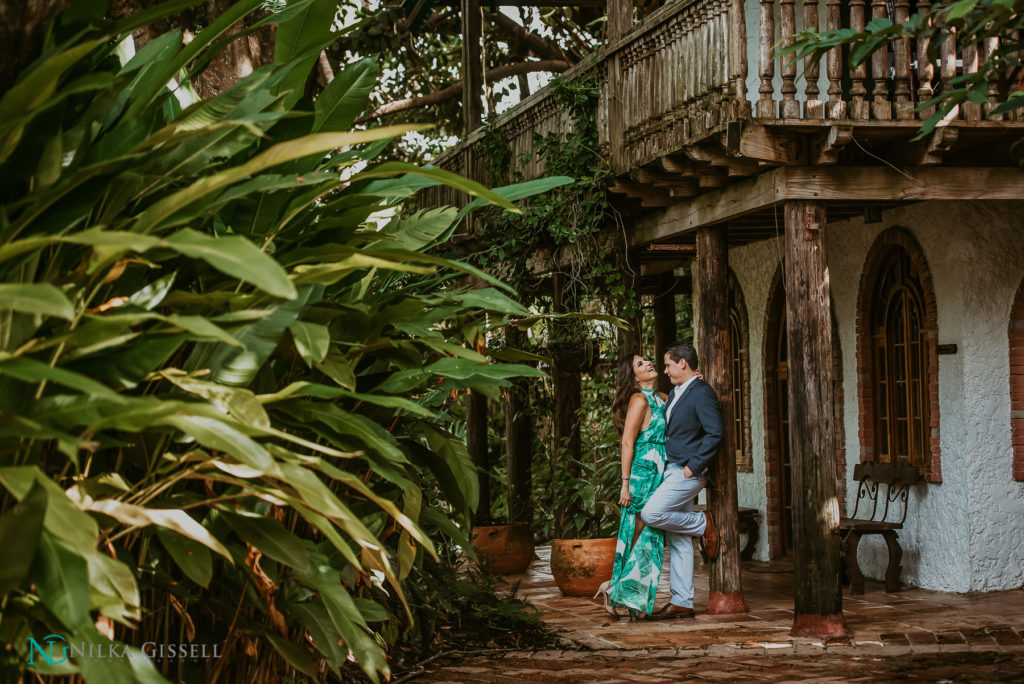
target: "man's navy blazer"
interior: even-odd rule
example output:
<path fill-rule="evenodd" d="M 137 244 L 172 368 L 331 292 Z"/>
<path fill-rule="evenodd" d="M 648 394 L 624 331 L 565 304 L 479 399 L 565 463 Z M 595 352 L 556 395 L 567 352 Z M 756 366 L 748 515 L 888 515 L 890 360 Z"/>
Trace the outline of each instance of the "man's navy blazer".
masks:
<path fill-rule="evenodd" d="M 698 378 L 689 384 L 669 415 L 666 427 L 666 456 L 668 462 L 688 467 L 695 475 L 710 475 L 708 468 L 712 459 L 716 455 L 723 436 L 723 420 L 715 392 L 707 383 Z M 680 388 L 676 386 L 669 398 L 669 405 Z"/>

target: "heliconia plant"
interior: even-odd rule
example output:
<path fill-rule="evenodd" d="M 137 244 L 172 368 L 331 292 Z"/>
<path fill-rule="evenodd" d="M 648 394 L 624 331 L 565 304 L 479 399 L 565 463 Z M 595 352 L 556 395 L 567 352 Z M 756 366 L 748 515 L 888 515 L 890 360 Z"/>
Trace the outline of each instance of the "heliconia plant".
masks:
<path fill-rule="evenodd" d="M 512 377 L 539 374 L 531 366 L 494 362 L 474 346 L 486 327 L 526 313 L 506 287 L 476 269 L 436 254 L 466 210 L 403 211 L 402 202 L 430 183 L 447 183 L 481 201 L 516 211 L 511 201 L 568 181 L 559 178 L 493 191 L 441 170 L 379 160 L 388 143 L 409 128 L 352 128 L 378 76 L 374 59 L 351 63 L 312 101 L 305 91 L 307 76 L 331 33 L 331 22 L 313 21 L 336 2 L 296 0 L 265 20 L 278 22 L 275 58 L 220 95 L 182 107 L 173 90 L 227 43 L 227 28 L 263 2 L 241 0 L 185 44 L 179 31 L 159 35 L 122 64 L 116 47 L 134 30 L 197 2 L 176 0 L 118 22 L 105 18 L 105 2 L 79 0 L 54 23 L 42 54 L 0 100 L 0 436 L 0 644 L 0 674 L 11 676 L 80 674 L 89 684 L 128 681 L 278 681 L 283 672 L 316 679 L 354 664 L 373 680 L 389 676 L 388 639 L 414 616 L 402 593 L 405 580 L 434 551 L 438 536 L 464 537 L 466 514 L 477 504 L 476 473 L 452 427 L 452 395 L 468 388 L 493 394 Z M 219 658 L 195 661 L 150 659 L 153 644 L 214 644 Z M 78 646 L 50 663 L 40 652 L 47 636 Z M 106 658 L 82 655 L 81 644 L 117 646 Z"/>

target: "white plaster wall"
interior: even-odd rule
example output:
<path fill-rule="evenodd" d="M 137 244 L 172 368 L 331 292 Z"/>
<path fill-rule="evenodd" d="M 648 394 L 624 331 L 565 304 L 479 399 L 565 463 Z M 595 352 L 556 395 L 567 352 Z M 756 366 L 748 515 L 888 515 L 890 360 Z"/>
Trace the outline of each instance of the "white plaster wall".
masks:
<path fill-rule="evenodd" d="M 881 232 L 895 225 L 907 229 L 920 243 L 932 275 L 937 308 L 939 344 L 957 344 L 958 354 L 939 356 L 940 433 L 942 484 L 922 483 L 912 490 L 908 520 L 900 534 L 903 550 L 903 581 L 930 589 L 961 592 L 1015 588 L 1024 585 L 1024 483 L 1012 481 L 1011 461 L 1007 326 L 1012 299 L 1024 275 L 1024 203 L 981 203 L 929 202 L 886 210 L 881 222 L 865 225 L 862 218 L 828 224 L 826 233 L 832 291 L 842 353 L 847 471 L 849 478 L 860 457 L 856 361 L 856 311 L 860 276 L 870 247 Z M 763 340 L 769 287 L 782 253 L 778 238 L 730 250 L 730 266 L 737 275 L 747 303 L 750 334 L 751 414 L 754 472 L 738 474 L 739 503 L 762 511 L 762 535 L 754 557 L 767 559 L 763 375 Z M 866 576 L 881 580 L 887 563 L 887 551 L 881 539 L 870 536 L 862 540 L 859 559 Z M 856 491 L 852 478 L 847 484 L 849 509 Z"/>

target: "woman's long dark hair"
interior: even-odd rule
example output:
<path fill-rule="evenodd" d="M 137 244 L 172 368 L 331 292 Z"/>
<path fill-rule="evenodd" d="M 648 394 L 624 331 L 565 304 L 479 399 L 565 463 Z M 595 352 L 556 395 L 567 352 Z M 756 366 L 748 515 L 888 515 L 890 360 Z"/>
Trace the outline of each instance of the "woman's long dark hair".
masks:
<path fill-rule="evenodd" d="M 619 434 L 622 434 L 628 407 L 632 395 L 640 390 L 636 377 L 634 367 L 634 354 L 619 360 L 615 383 L 615 392 L 611 406 L 611 411 L 613 422 Z"/>

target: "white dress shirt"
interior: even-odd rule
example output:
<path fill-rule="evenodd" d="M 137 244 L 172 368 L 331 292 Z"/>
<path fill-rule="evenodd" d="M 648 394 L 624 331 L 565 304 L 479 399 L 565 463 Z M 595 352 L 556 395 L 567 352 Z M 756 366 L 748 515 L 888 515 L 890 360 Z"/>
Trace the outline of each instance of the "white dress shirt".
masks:
<path fill-rule="evenodd" d="M 695 374 L 683 384 L 679 386 L 675 389 L 671 399 L 671 401 L 666 410 L 665 416 L 666 426 L 669 420 L 672 410 L 690 384 L 698 378 Z"/>

